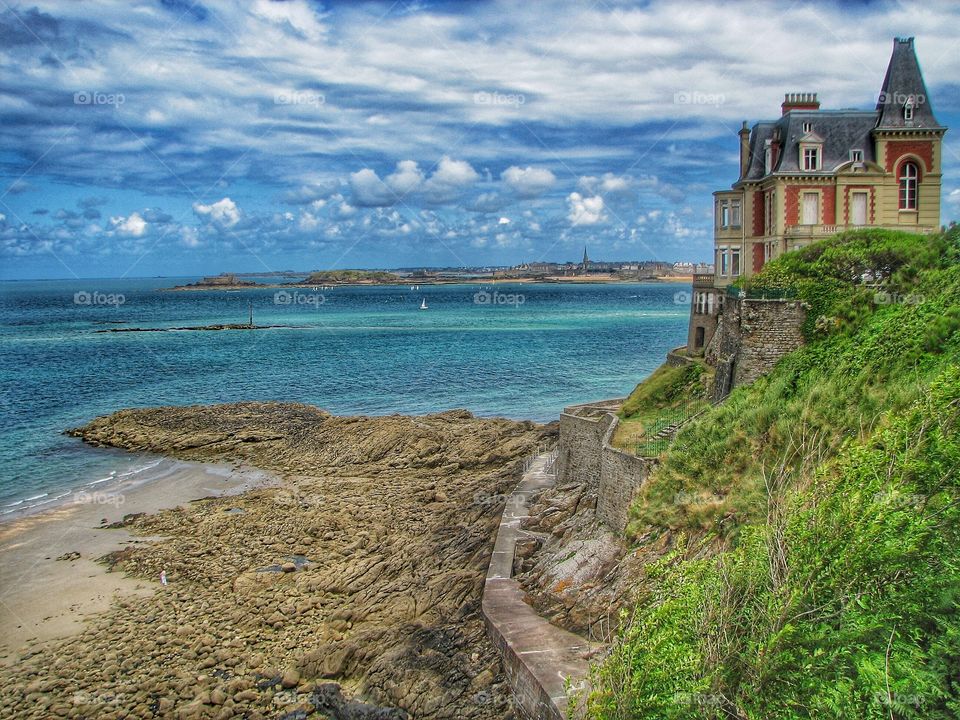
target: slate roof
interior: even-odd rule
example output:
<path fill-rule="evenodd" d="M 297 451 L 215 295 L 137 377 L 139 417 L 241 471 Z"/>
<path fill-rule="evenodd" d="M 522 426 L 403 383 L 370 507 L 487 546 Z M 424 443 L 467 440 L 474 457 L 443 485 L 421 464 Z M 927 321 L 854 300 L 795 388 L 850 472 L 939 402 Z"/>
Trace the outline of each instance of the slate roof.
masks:
<path fill-rule="evenodd" d="M 941 127 L 935 118 L 930 100 L 914 50 L 914 38 L 895 38 L 893 51 L 883 83 L 876 108 L 881 113 L 877 128 L 919 128 L 928 129 Z M 909 97 L 915 99 L 913 119 L 908 121 L 904 117 L 903 108 Z"/>
<path fill-rule="evenodd" d="M 752 127 L 749 140 L 750 158 L 747 172 L 738 182 L 759 180 L 765 177 L 765 143 L 778 133 L 781 147 L 776 167 L 772 168 L 772 174 L 808 173 L 800 169 L 800 141 L 808 134 L 803 128 L 803 122 L 811 122 L 810 139 L 822 139 L 821 170 L 809 174 L 832 173 L 840 166 L 849 162 L 851 149 L 862 149 L 865 162 L 875 162 L 875 145 L 872 134 L 875 129 L 943 129 L 936 120 L 914 50 L 913 38 L 896 38 L 876 110 L 791 110 L 776 121 L 757 123 Z M 913 120 L 904 120 L 903 105 L 912 96 L 915 100 Z"/>

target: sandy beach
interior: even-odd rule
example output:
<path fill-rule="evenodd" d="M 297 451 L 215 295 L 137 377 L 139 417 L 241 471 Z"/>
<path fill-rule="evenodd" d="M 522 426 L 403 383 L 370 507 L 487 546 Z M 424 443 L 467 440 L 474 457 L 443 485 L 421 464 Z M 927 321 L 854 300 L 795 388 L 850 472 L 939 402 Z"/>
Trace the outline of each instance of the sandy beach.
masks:
<path fill-rule="evenodd" d="M 276 482 L 271 474 L 249 467 L 163 460 L 144 478 L 75 494 L 65 505 L 24 517 L 7 520 L 0 525 L 0 662 L 6 663 L 48 641 L 73 635 L 81 630 L 85 620 L 107 610 L 116 596 L 152 594 L 159 586 L 159 577 L 155 582 L 129 577 L 121 572 L 108 572 L 108 566 L 96 560 L 118 550 L 148 542 L 151 538 L 134 536 L 122 527 L 106 528 L 132 513 L 153 513 L 205 497 L 235 494 Z"/>

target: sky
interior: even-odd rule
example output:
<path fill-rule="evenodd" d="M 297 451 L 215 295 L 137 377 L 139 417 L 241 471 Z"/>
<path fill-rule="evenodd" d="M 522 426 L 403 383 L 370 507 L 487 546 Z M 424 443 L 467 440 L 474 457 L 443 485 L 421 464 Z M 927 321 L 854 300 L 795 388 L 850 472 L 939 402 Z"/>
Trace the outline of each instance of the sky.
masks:
<path fill-rule="evenodd" d="M 578 260 L 586 247 L 594 260 L 708 261 L 712 254 L 712 192 L 737 180 L 739 124 L 777 119 L 785 91 L 818 92 L 823 108 L 874 108 L 895 37 L 912 35 L 938 121 L 960 129 L 960 3 L 943 0 L 916 2 L 623 2 L 616 0 L 321 2 L 310 0 L 69 0 L 24 3 L 0 0 L 0 278 L 131 277 L 349 268 L 444 267 Z M 960 216 L 960 142 L 954 129 L 944 137 L 942 221 Z"/>

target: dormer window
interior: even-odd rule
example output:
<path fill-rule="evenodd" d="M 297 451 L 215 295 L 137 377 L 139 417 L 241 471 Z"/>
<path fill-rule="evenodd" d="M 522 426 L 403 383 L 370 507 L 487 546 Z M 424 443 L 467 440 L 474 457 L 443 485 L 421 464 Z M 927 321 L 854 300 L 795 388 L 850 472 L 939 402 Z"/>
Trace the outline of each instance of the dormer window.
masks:
<path fill-rule="evenodd" d="M 764 173 L 765 175 L 770 174 L 772 167 L 773 150 L 771 141 L 767 140 L 765 143 L 764 168 L 765 172 Z"/>
<path fill-rule="evenodd" d="M 802 154 L 802 167 L 804 171 L 815 171 L 820 169 L 820 148 L 813 146 L 803 147 Z"/>
<path fill-rule="evenodd" d="M 912 121 L 914 118 L 914 104 L 912 96 L 907 100 L 904 106 L 903 110 L 904 114 L 904 120 L 908 121 Z"/>
<path fill-rule="evenodd" d="M 850 160 L 855 163 L 863 163 L 864 157 L 862 149 L 850 149 Z"/>
<path fill-rule="evenodd" d="M 802 130 L 804 133 L 808 133 L 812 132 L 812 122 L 808 121 L 804 121 L 802 125 Z"/>

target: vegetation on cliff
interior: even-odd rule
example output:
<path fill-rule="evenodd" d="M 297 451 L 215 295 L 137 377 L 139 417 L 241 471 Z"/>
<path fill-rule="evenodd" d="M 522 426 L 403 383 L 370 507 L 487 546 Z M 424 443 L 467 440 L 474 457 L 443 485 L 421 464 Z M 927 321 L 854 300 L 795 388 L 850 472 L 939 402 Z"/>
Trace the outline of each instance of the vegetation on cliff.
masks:
<path fill-rule="evenodd" d="M 396 274 L 384 271 L 356 270 L 329 270 L 312 272 L 301 284 L 307 285 L 372 283 L 377 284 L 399 284 L 403 282 L 402 278 Z"/>
<path fill-rule="evenodd" d="M 751 281 L 753 289 L 785 288 L 808 304 L 807 346 L 783 359 L 768 377 L 735 391 L 728 400 L 682 430 L 632 507 L 631 540 L 643 547 L 661 543 L 671 550 L 647 568 L 639 602 L 609 658 L 596 670 L 588 715 L 598 718 L 955 718 L 960 714 L 960 444 L 957 422 L 960 400 L 960 228 L 931 236 L 872 230 L 842 234 L 776 260 Z"/>

